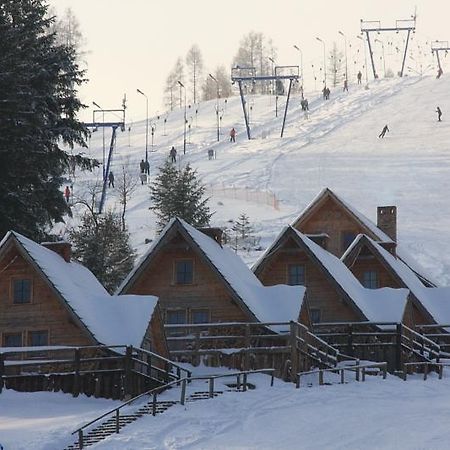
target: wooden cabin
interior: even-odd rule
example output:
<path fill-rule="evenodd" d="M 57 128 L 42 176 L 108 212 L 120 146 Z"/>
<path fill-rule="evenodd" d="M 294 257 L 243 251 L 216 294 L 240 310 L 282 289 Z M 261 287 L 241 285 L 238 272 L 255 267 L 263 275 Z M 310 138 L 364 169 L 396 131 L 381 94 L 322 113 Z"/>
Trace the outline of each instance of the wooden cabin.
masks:
<path fill-rule="evenodd" d="M 168 353 L 157 297 L 148 296 L 111 296 L 88 269 L 71 260 L 71 248 L 69 243 L 62 242 L 38 244 L 16 232 L 10 230 L 0 243 L 0 346 L 5 347 L 54 346 L 129 345 L 146 348 L 167 357 Z"/>
<path fill-rule="evenodd" d="M 448 288 L 425 287 L 420 275 L 415 272 L 394 253 L 385 248 L 383 244 L 377 242 L 365 235 L 359 235 L 351 245 L 341 259 L 363 286 L 370 289 L 375 289 L 384 287 L 405 288 L 410 291 L 413 308 L 413 324 L 422 324 L 448 323 L 450 316 L 446 311 L 450 312 L 450 292 Z"/>
<path fill-rule="evenodd" d="M 324 188 L 319 194 L 303 211 L 297 219 L 293 222 L 292 226 L 299 231 L 304 234 L 330 252 L 339 257 L 343 254 L 358 234 L 365 234 L 377 241 L 395 245 L 396 239 L 396 216 L 397 212 L 395 206 L 379 207 L 377 225 L 347 203 L 328 188 Z"/>
<path fill-rule="evenodd" d="M 264 285 L 271 285 L 285 283 L 292 285 L 302 285 L 306 287 L 311 318 L 314 323 L 325 322 L 358 322 L 362 321 L 383 322 L 398 322 L 411 323 L 411 310 L 408 301 L 408 291 L 404 289 L 391 289 L 387 288 L 374 290 L 364 288 L 345 265 L 340 260 L 293 227 L 286 227 L 253 268 L 254 273 Z M 393 303 L 385 308 L 389 301 Z"/>
<path fill-rule="evenodd" d="M 299 320 L 303 323 L 309 325 L 309 316 L 305 296 L 305 289 L 300 286 L 278 286 L 270 288 L 264 287 L 242 260 L 230 249 L 221 245 L 218 229 L 207 229 L 197 230 L 180 219 L 172 219 L 151 247 L 117 291 L 121 294 L 153 295 L 158 297 L 166 324 L 194 324 L 228 322 L 286 322 L 292 320 Z"/>

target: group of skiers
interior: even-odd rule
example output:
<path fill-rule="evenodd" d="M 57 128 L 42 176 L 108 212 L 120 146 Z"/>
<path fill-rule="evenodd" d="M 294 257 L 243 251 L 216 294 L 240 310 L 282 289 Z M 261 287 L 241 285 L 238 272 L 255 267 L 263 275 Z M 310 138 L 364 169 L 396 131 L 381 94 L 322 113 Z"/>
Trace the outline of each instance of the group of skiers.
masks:
<path fill-rule="evenodd" d="M 323 97 L 325 100 L 329 100 L 330 92 L 331 92 L 329 88 L 326 86 L 325 86 L 322 91 L 323 95 Z"/>
<path fill-rule="evenodd" d="M 149 175 L 150 173 L 150 166 L 148 160 L 144 161 L 144 159 L 142 159 L 140 163 L 140 172 L 141 174 L 145 174 Z"/>

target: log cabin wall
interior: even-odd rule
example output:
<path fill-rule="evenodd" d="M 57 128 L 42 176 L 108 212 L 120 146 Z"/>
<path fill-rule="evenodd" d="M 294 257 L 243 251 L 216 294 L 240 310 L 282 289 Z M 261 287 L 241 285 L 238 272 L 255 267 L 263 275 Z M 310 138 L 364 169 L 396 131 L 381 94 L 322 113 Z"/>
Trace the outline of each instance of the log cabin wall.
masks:
<path fill-rule="evenodd" d="M 300 223 L 294 224 L 294 228 L 305 234 L 314 234 L 325 233 L 329 236 L 325 248 L 336 256 L 341 257 L 353 240 L 359 234 L 364 233 L 375 239 L 377 238 L 350 215 L 343 206 L 328 197 L 312 214 Z"/>
<path fill-rule="evenodd" d="M 4 255 L 0 262 L 0 345 L 4 347 L 7 340 L 20 335 L 22 346 L 31 345 L 32 333 L 37 331 L 48 332 L 48 345 L 93 345 L 93 341 L 87 333 L 76 325 L 66 308 L 62 305 L 57 296 L 33 266 L 23 258 L 15 246 L 12 246 Z M 31 297 L 29 302 L 21 303 L 14 303 L 13 292 L 14 280 L 31 280 Z"/>
<path fill-rule="evenodd" d="M 312 259 L 291 240 L 288 241 L 264 263 L 264 267 L 256 274 L 264 285 L 288 284 L 288 269 L 289 265 L 304 265 L 305 285 L 307 291 L 308 305 L 310 310 L 311 320 L 315 322 L 355 321 L 366 320 L 356 313 L 347 303 L 334 285 Z"/>
<path fill-rule="evenodd" d="M 168 311 L 185 311 L 186 323 L 194 322 L 193 311 L 205 311 L 209 322 L 251 321 L 252 319 L 246 315 L 233 299 L 231 294 L 211 267 L 204 262 L 179 234 L 178 234 L 167 242 L 150 263 L 137 277 L 125 291 L 130 294 L 154 295 L 159 297 L 159 302 L 163 315 L 163 320 L 167 322 Z M 193 278 L 192 283 L 184 284 L 177 284 L 175 274 L 176 261 L 192 260 L 193 266 Z"/>
<path fill-rule="evenodd" d="M 163 321 L 161 311 L 159 305 L 157 305 L 150 320 L 142 345 L 143 348 L 149 350 L 162 356 L 169 359 L 169 352 L 165 334 Z"/>

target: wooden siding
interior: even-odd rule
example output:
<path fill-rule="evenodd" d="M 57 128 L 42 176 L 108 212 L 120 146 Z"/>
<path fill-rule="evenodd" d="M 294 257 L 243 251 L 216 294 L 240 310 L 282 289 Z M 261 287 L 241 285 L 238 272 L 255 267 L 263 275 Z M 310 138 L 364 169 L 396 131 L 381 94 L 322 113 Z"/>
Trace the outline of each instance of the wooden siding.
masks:
<path fill-rule="evenodd" d="M 5 253 L 0 263 L 0 345 L 3 345 L 3 335 L 10 333 L 22 333 L 22 345 L 28 345 L 30 331 L 40 331 L 48 330 L 49 336 L 48 345 L 91 345 L 95 343 L 91 337 L 75 323 L 68 311 L 61 303 L 57 296 L 46 282 L 29 262 L 22 257 L 14 245 Z M 32 283 L 32 298 L 30 303 L 18 304 L 13 304 L 12 279 L 30 279 Z"/>
<path fill-rule="evenodd" d="M 404 287 L 404 285 L 397 281 L 394 277 L 378 259 L 372 255 L 367 255 L 363 256 L 359 256 L 352 265 L 349 269 L 354 275 L 362 284 L 363 280 L 364 273 L 367 271 L 373 271 L 377 273 L 378 281 L 378 287 L 381 288 L 383 287 L 400 288 Z"/>
<path fill-rule="evenodd" d="M 289 240 L 265 262 L 264 266 L 258 275 L 258 277 L 264 285 L 287 284 L 287 267 L 291 264 L 301 264 L 305 266 L 305 284 L 307 291 L 308 305 L 310 309 L 319 309 L 321 316 L 321 322 L 346 321 L 356 321 L 363 320 L 343 298 L 337 289 L 312 259 L 291 240 Z"/>
<path fill-rule="evenodd" d="M 373 234 L 359 223 L 353 216 L 349 214 L 343 206 L 339 204 L 331 198 L 327 198 L 312 214 L 300 223 L 293 225 L 296 229 L 305 234 L 314 234 L 325 233 L 330 237 L 327 241 L 326 250 L 339 257 L 345 252 L 343 236 L 344 233 L 351 233 L 355 236 L 362 233 L 368 234 L 370 237 L 375 238 Z"/>
<path fill-rule="evenodd" d="M 250 321 L 251 320 L 236 303 L 218 275 L 185 241 L 179 234 L 166 243 L 152 260 L 129 286 L 124 293 L 152 295 L 158 296 L 164 320 L 166 320 L 166 310 L 182 309 L 187 311 L 187 319 L 190 323 L 193 309 L 207 309 L 210 314 L 210 322 Z M 175 283 L 175 261 L 191 259 L 193 263 L 193 283 L 181 285 Z"/>

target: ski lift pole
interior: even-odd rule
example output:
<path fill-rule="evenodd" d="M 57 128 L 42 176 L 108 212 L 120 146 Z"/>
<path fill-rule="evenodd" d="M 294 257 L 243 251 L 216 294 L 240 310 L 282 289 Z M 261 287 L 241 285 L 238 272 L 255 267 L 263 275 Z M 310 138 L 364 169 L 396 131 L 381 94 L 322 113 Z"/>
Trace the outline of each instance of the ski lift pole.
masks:
<path fill-rule="evenodd" d="M 283 137 L 285 125 L 287 114 L 289 103 L 291 90 L 293 79 L 291 78 L 289 83 L 288 94 L 287 96 L 285 108 L 281 133 L 280 137 L 282 138 Z"/>

